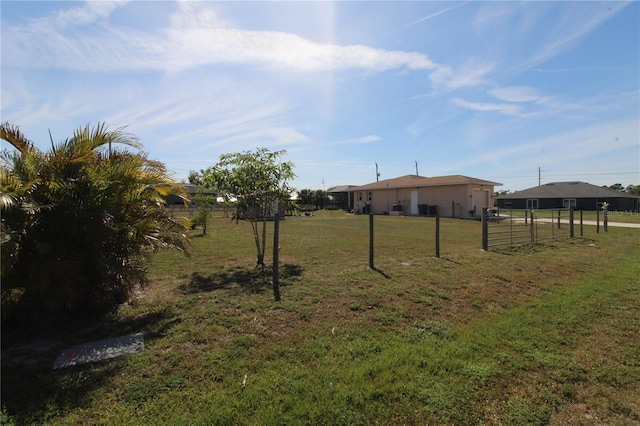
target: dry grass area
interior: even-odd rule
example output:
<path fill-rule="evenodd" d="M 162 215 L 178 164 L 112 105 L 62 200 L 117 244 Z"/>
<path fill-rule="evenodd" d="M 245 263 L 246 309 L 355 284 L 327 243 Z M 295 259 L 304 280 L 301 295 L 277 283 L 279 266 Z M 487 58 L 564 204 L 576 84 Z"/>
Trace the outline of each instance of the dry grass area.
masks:
<path fill-rule="evenodd" d="M 640 343 L 639 282 L 640 230 L 611 228 L 605 234 L 586 227 L 584 237 L 482 252 L 480 222 L 450 219 L 441 219 L 441 258 L 435 258 L 435 218 L 375 217 L 375 269 L 368 268 L 368 217 L 321 211 L 317 216 L 289 218 L 282 222 L 279 251 L 282 301 L 274 302 L 269 281 L 271 270 L 254 270 L 255 252 L 249 225 L 218 217 L 209 224 L 207 237 L 194 230 L 192 254 L 188 259 L 171 252 L 155 254 L 150 268 L 151 284 L 104 322 L 60 335 L 49 333 L 34 337 L 47 345 L 31 365 L 3 365 L 3 413 L 6 422 L 20 424 L 248 424 L 640 424 Z M 91 337 L 96 339 L 136 331 L 146 332 L 146 351 L 115 360 L 61 371 L 50 371 L 50 361 L 60 346 Z M 10 345 L 21 343 L 14 333 Z"/>

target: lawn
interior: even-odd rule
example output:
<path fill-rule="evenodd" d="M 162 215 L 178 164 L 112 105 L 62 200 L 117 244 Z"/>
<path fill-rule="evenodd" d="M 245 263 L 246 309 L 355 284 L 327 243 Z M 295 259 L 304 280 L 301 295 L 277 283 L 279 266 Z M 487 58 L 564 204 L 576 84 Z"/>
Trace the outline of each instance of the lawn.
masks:
<path fill-rule="evenodd" d="M 324 211 L 314 217 L 289 218 L 280 224 L 281 302 L 275 302 L 269 285 L 270 271 L 253 270 L 256 257 L 249 225 L 222 218 L 211 219 L 206 237 L 194 230 L 192 253 L 188 259 L 172 251 L 153 255 L 150 265 L 151 283 L 130 303 L 122 306 L 106 321 L 95 323 L 42 321 L 40 330 L 23 330 L 17 324 L 3 325 L 3 350 L 12 349 L 12 357 L 3 356 L 2 377 L 3 422 L 19 424 L 269 425 L 448 424 L 640 424 L 640 310 L 640 229 L 614 228 L 596 234 L 594 226 L 586 226 L 584 237 L 482 252 L 480 222 L 441 218 L 440 258 L 434 257 L 434 218 L 375 216 L 375 269 L 368 268 L 368 217 Z M 72 344 L 144 330 L 146 350 L 108 361 L 53 371 L 50 367 L 59 350 Z"/>
<path fill-rule="evenodd" d="M 629 211 L 609 211 L 607 215 L 609 223 L 629 223 L 640 224 L 640 212 L 636 211 L 635 212 Z M 595 221 L 600 220 L 601 227 L 604 222 L 604 211 L 597 212 L 595 211 L 583 211 L 583 221 Z M 578 224 L 580 216 L 580 211 L 574 211 L 574 217 L 575 223 Z"/>

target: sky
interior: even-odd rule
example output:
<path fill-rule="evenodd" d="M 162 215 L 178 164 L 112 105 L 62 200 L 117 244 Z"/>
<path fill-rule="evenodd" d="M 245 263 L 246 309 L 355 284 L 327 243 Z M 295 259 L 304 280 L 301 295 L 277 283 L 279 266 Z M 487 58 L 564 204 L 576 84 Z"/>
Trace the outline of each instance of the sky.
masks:
<path fill-rule="evenodd" d="M 295 163 L 294 188 L 325 189 L 340 185 L 362 185 L 376 181 L 376 165 L 380 180 L 416 173 L 430 177 L 459 174 L 501 183 L 497 190 L 515 191 L 550 182 L 581 181 L 597 185 L 640 185 L 640 2 L 518 2 L 504 1 L 440 2 L 432 1 L 284 2 L 136 1 L 1 1 L 1 121 L 13 123 L 41 149 L 70 137 L 76 128 L 103 122 L 111 129 L 122 127 L 139 138 L 150 158 L 162 161 L 177 180 L 186 180 L 190 171 L 199 171 L 217 163 L 221 154 L 266 148 L 287 151 L 282 160 Z"/>

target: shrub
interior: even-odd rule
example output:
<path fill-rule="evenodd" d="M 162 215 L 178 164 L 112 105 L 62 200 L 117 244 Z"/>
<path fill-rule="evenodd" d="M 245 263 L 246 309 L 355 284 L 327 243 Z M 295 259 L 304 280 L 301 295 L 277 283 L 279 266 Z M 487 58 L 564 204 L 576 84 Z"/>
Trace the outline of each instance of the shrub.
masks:
<path fill-rule="evenodd" d="M 163 164 L 147 158 L 146 153 L 130 153 L 126 148 L 142 149 L 135 137 L 123 132 L 122 128 L 110 132 L 102 123 L 93 128 L 78 128 L 72 137 L 52 147 L 49 152 L 40 151 L 15 126 L 5 123 L 0 126 L 0 136 L 15 148 L 3 151 L 1 156 L 2 262 L 2 300 L 13 300 L 4 295 L 22 293 L 21 303 L 27 302 L 32 311 L 75 311 L 86 309 L 101 311 L 127 300 L 132 289 L 146 282 L 145 256 L 161 248 L 186 249 L 188 238 L 181 223 L 169 215 L 164 207 L 164 195 L 180 190 L 167 173 Z"/>

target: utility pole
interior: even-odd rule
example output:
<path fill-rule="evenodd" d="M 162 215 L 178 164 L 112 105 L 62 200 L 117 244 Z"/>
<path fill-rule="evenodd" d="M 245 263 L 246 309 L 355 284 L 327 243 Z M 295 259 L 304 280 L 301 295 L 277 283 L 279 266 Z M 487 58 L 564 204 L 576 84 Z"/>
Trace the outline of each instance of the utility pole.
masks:
<path fill-rule="evenodd" d="M 379 181 L 380 173 L 378 171 L 378 164 L 377 162 L 375 163 L 376 167 L 376 179 L 377 183 Z"/>
<path fill-rule="evenodd" d="M 538 167 L 538 186 L 541 186 L 541 169 L 542 168 Z"/>
<path fill-rule="evenodd" d="M 419 175 L 418 170 L 418 163 L 419 162 L 415 161 L 416 175 Z"/>

